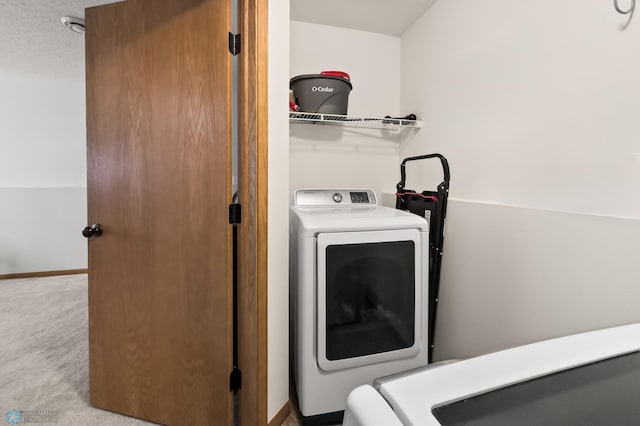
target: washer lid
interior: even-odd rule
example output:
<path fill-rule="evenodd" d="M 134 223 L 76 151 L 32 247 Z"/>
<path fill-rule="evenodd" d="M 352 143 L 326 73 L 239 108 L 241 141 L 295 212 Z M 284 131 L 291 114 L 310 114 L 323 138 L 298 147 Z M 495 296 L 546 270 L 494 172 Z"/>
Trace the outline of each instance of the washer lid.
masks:
<path fill-rule="evenodd" d="M 610 359 L 624 360 L 620 357 L 640 350 L 640 323 L 577 334 L 534 343 L 459 361 L 443 366 L 380 379 L 376 383 L 378 390 L 404 424 L 421 425 L 439 425 L 448 423 L 438 421 L 431 410 L 461 401 L 470 408 L 474 405 L 473 398 L 490 395 L 494 391 L 507 406 L 510 399 L 497 392 L 514 390 L 518 386 L 547 378 L 558 377 L 565 372 L 574 372 L 580 367 L 593 370 L 589 374 L 595 381 L 582 378 L 576 380 L 577 385 L 571 385 L 567 382 L 552 386 L 553 391 L 541 395 L 542 400 L 534 400 L 530 391 L 519 393 L 524 399 L 521 406 L 538 402 L 534 407 L 537 411 L 537 416 L 531 423 L 538 424 L 554 406 L 562 407 L 562 415 L 568 418 L 590 412 L 590 408 L 598 406 L 597 415 L 608 412 L 603 407 L 626 410 L 626 418 L 635 418 L 637 403 L 631 395 L 637 395 L 638 381 L 618 364 L 616 374 L 610 374 L 604 364 Z M 636 389 L 613 403 L 602 402 L 619 392 L 617 380 L 626 381 Z M 595 404 L 586 398 L 576 398 L 581 403 L 572 407 L 563 399 L 581 391 L 590 392 L 592 397 L 599 401 Z M 639 368 L 637 360 L 630 363 L 637 376 Z M 596 388 L 599 382 L 609 387 L 606 392 Z M 513 424 L 513 422 L 499 423 L 488 419 L 486 424 Z M 585 422 L 561 421 L 560 424 L 582 424 Z M 505 406 L 493 413 L 509 413 Z M 597 378 L 598 371 L 605 373 L 605 377 Z M 543 420 L 540 424 L 549 424 Z M 614 420 L 611 424 L 620 424 Z"/>

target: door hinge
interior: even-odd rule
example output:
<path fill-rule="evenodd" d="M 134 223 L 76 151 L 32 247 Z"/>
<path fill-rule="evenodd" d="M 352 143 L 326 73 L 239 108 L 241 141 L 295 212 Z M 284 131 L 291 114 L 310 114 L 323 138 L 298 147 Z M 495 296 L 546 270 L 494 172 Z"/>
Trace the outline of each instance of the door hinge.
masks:
<path fill-rule="evenodd" d="M 233 203 L 229 205 L 229 223 L 232 224 L 240 224 L 241 222 L 241 205 L 237 203 Z"/>
<path fill-rule="evenodd" d="M 234 34 L 230 32 L 229 33 L 229 50 L 232 55 L 235 56 L 239 54 L 241 50 L 241 36 L 238 32 L 238 34 Z"/>
<path fill-rule="evenodd" d="M 234 368 L 230 374 L 230 391 L 232 391 L 235 393 L 239 390 L 240 390 L 242 385 L 241 380 L 242 376 L 241 375 L 241 371 L 235 367 Z"/>

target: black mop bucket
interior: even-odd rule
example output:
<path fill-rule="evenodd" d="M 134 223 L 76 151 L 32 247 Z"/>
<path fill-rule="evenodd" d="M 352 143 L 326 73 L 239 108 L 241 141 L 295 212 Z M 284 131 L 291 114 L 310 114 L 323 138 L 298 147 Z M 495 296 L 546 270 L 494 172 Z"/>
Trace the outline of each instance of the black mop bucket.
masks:
<path fill-rule="evenodd" d="M 348 107 L 348 97 L 352 87 L 348 74 L 340 71 L 325 71 L 320 74 L 301 75 L 291 78 L 290 83 L 290 87 L 293 91 L 295 102 L 299 107 L 301 112 L 320 113 L 342 115 L 346 115 Z"/>

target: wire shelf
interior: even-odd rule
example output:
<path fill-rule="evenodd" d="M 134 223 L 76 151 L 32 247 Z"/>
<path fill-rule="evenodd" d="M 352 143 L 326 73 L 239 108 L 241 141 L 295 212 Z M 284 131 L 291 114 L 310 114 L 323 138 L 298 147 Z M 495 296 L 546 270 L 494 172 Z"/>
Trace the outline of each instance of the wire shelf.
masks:
<path fill-rule="evenodd" d="M 311 124 L 322 124 L 361 128 L 378 129 L 399 130 L 403 128 L 422 128 L 422 120 L 412 120 L 393 118 L 381 118 L 355 117 L 344 115 L 327 114 L 319 113 L 297 112 L 290 111 L 289 114 L 290 123 Z"/>

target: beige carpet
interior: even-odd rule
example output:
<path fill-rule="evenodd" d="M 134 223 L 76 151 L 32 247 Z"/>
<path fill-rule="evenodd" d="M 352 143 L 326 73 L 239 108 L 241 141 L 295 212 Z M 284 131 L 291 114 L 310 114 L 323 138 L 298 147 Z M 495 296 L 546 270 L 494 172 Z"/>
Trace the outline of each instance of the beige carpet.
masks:
<path fill-rule="evenodd" d="M 70 275 L 57 277 L 0 280 L 0 425 L 10 424 L 4 420 L 9 410 L 22 411 L 24 424 L 30 419 L 41 424 L 88 425 L 107 425 L 120 426 L 153 424 L 91 407 L 89 403 L 88 368 L 87 275 Z"/>

